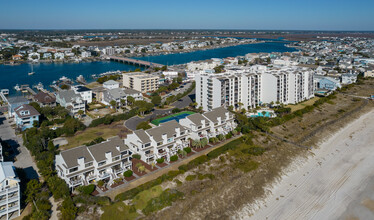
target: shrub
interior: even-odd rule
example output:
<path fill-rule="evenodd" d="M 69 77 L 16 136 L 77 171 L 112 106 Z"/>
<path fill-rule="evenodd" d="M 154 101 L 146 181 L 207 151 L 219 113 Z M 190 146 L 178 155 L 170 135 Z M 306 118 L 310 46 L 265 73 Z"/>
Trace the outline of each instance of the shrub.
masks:
<path fill-rule="evenodd" d="M 189 175 L 184 179 L 187 181 L 191 181 L 195 180 L 197 176 L 195 175 Z"/>
<path fill-rule="evenodd" d="M 210 178 L 208 179 L 212 180 L 216 177 L 212 174 L 198 174 L 198 178 L 199 180 L 203 180 L 207 178 Z"/>
<path fill-rule="evenodd" d="M 227 133 L 229 134 L 226 134 L 225 138 L 226 136 L 226 139 L 228 139 L 232 138 L 232 134 L 231 133 Z"/>
<path fill-rule="evenodd" d="M 76 189 L 81 193 L 86 195 L 90 195 L 95 189 L 95 185 L 91 184 L 86 186 L 81 186 Z"/>
<path fill-rule="evenodd" d="M 178 185 L 176 186 L 181 186 L 182 184 L 182 183 L 179 179 L 175 179 L 174 182 Z"/>
<path fill-rule="evenodd" d="M 158 158 L 160 159 L 156 159 L 156 160 L 158 164 L 162 164 L 164 162 L 164 158 Z"/>
<path fill-rule="evenodd" d="M 99 187 L 103 187 L 104 185 L 104 181 L 103 180 L 99 180 L 97 183 L 97 184 Z"/>
<path fill-rule="evenodd" d="M 141 160 L 139 159 L 141 159 L 141 155 L 137 154 L 133 154 L 132 157 L 133 158 Z"/>
<path fill-rule="evenodd" d="M 128 170 L 126 171 L 122 174 L 126 177 L 131 177 L 133 175 L 133 171 L 132 170 Z"/>
<path fill-rule="evenodd" d="M 192 151 L 193 150 L 189 147 L 185 147 L 187 148 L 183 148 L 184 151 L 188 153 L 191 153 Z"/>
<path fill-rule="evenodd" d="M 177 161 L 178 160 L 178 156 L 176 155 L 174 155 L 170 157 L 170 161 Z"/>
<path fill-rule="evenodd" d="M 178 199 L 182 198 L 184 195 L 183 193 L 178 191 L 174 189 L 168 189 L 164 191 L 157 197 L 153 198 L 147 202 L 147 203 L 146 207 L 142 210 L 145 215 L 149 215 L 151 213 L 162 209 L 166 207 L 171 206 L 173 202 L 174 202 Z"/>
<path fill-rule="evenodd" d="M 245 153 L 246 153 L 256 156 L 262 155 L 265 151 L 265 149 L 263 147 L 253 146 L 247 149 L 243 149 L 242 152 Z"/>

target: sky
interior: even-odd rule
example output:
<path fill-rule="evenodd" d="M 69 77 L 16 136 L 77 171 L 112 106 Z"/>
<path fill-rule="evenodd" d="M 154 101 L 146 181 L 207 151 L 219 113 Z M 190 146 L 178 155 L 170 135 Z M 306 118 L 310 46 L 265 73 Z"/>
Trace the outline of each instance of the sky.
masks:
<path fill-rule="evenodd" d="M 374 31 L 374 0 L 255 0 L 190 0 L 186 1 L 176 0 L 74 0 L 0 0 L 0 29 L 238 29 L 261 30 L 323 30 Z"/>

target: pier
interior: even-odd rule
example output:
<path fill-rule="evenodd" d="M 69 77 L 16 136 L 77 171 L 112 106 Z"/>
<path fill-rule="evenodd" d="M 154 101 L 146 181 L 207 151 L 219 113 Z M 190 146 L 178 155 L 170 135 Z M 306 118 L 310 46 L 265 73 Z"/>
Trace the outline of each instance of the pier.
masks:
<path fill-rule="evenodd" d="M 32 95 L 35 96 L 37 93 L 29 87 L 24 88 Z"/>
<path fill-rule="evenodd" d="M 56 85 L 51 85 L 49 86 L 59 92 L 60 91 L 62 91 L 61 88 L 60 88 Z"/>
<path fill-rule="evenodd" d="M 132 65 L 135 65 L 147 67 L 158 67 L 160 68 L 164 66 L 164 65 L 156 63 L 148 62 L 149 61 L 138 60 L 130 58 L 120 57 L 113 56 L 109 56 L 110 60 L 117 61 L 117 62 L 121 62 Z"/>

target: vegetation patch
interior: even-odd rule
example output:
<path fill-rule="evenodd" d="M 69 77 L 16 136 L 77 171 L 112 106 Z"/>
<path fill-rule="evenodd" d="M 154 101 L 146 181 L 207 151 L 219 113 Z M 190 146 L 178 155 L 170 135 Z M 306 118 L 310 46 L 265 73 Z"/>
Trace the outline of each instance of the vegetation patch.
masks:
<path fill-rule="evenodd" d="M 163 192 L 162 187 L 158 185 L 147 190 L 143 191 L 136 195 L 132 202 L 137 210 L 143 210 L 147 205 L 148 201 L 152 199 L 153 198 L 157 197 Z"/>
<path fill-rule="evenodd" d="M 148 215 L 153 212 L 158 211 L 168 206 L 171 206 L 173 202 L 183 197 L 184 195 L 183 193 L 178 191 L 174 189 L 168 189 L 164 191 L 158 196 L 150 200 L 149 200 L 146 206 L 143 210 L 144 215 Z"/>
<path fill-rule="evenodd" d="M 113 204 L 108 206 L 105 206 L 102 208 L 104 212 L 101 217 L 100 219 L 105 220 L 111 220 L 115 219 L 124 220 L 131 220 L 136 219 L 139 215 L 136 211 L 136 209 L 134 205 L 126 205 L 122 202 L 117 202 Z"/>

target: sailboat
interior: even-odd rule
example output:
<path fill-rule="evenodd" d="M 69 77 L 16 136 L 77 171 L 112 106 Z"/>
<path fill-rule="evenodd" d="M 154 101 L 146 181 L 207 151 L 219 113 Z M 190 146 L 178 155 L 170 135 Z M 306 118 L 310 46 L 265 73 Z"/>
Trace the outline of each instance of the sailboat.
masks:
<path fill-rule="evenodd" d="M 31 72 L 28 73 L 28 75 L 32 75 L 36 72 L 33 71 L 33 65 L 31 65 Z"/>

